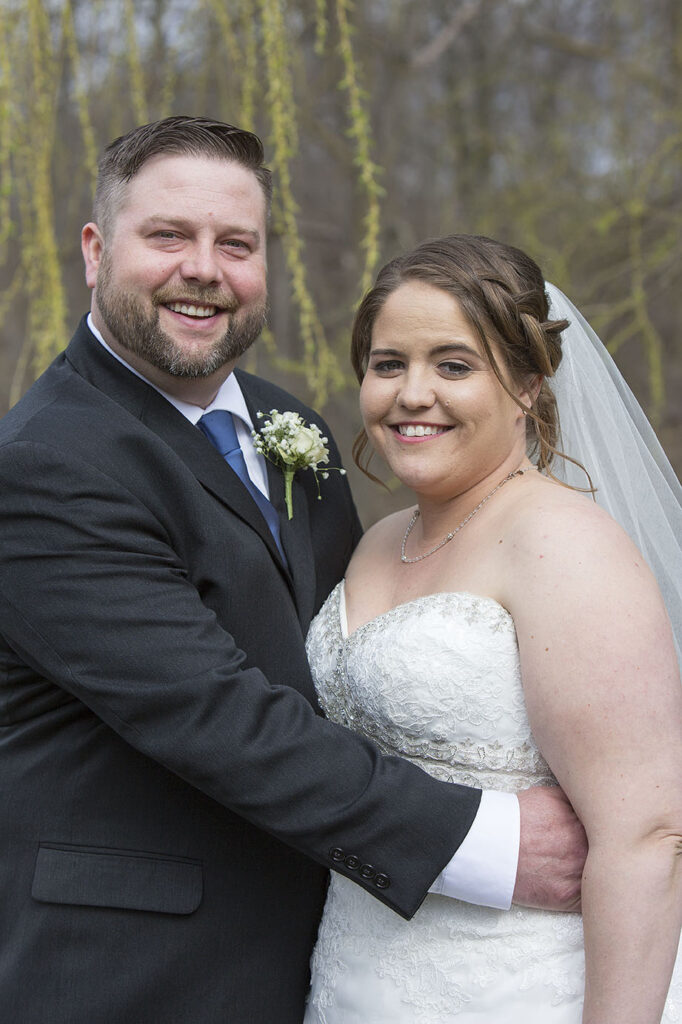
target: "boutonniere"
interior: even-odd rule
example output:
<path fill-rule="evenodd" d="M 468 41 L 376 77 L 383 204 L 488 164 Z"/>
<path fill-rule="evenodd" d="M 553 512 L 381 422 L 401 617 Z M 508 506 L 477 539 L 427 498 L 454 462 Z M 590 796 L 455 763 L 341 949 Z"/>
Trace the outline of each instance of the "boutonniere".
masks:
<path fill-rule="evenodd" d="M 294 474 L 301 469 L 312 469 L 316 478 L 318 493 L 318 500 L 321 500 L 319 476 L 325 479 L 329 476 L 328 470 L 338 467 L 328 467 L 329 451 L 326 445 L 328 438 L 323 436 L 318 426 L 314 424 L 307 425 L 299 414 L 292 412 L 279 412 L 274 408 L 258 431 L 252 431 L 254 445 L 257 451 L 283 471 L 285 483 L 285 500 L 289 519 L 293 518 L 292 493 L 292 485 Z M 258 419 L 265 419 L 265 413 L 257 412 Z M 345 469 L 338 469 L 340 473 L 345 475 Z M 321 470 L 320 466 L 328 466 L 326 470 Z"/>

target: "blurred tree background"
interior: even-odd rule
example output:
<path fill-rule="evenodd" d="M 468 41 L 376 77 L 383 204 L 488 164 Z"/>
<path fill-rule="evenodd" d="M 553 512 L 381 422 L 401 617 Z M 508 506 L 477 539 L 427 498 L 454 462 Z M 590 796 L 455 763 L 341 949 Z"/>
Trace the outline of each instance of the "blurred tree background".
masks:
<path fill-rule="evenodd" d="M 325 411 L 348 460 L 358 423 L 356 388 L 348 367 L 348 341 L 353 309 L 380 263 L 427 236 L 459 231 L 489 234 L 527 249 L 594 323 L 654 424 L 678 473 L 682 470 L 682 206 L 682 5 L 676 0 L 401 0 L 0 0 L 0 412 L 13 403 L 66 342 L 89 301 L 81 266 L 79 228 L 88 219 L 98 150 L 135 124 L 173 113 L 203 114 L 250 127 L 264 138 L 277 192 L 269 239 L 271 328 L 247 357 L 246 367 L 275 379 Z M 396 489 L 390 497 L 353 471 L 350 475 L 365 523 L 411 499 Z"/>

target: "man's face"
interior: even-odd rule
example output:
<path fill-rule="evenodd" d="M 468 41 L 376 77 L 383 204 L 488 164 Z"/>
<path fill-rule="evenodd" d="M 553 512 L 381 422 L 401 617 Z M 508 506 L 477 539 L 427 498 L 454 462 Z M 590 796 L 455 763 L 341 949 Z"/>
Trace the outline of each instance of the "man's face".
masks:
<path fill-rule="evenodd" d="M 210 157 L 162 156 L 151 158 L 128 184 L 108 236 L 104 239 L 95 224 L 86 225 L 82 234 L 87 283 L 93 288 L 93 320 L 108 344 L 140 372 L 162 388 L 179 379 L 207 378 L 219 372 L 223 379 L 262 330 L 266 309 L 265 198 L 255 174 L 237 163 Z"/>

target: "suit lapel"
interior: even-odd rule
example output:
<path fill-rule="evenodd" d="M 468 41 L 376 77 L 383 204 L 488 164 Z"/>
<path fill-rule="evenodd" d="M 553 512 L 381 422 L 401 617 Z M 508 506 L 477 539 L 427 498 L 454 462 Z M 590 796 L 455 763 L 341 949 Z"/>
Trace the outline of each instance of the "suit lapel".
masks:
<path fill-rule="evenodd" d="M 99 344 L 82 321 L 67 350 L 66 356 L 78 373 L 118 404 L 122 406 L 171 447 L 178 457 L 183 460 L 203 486 L 224 504 L 245 523 L 259 534 L 296 597 L 290 575 L 284 566 L 269 528 L 260 511 L 237 475 L 201 432 L 195 427 L 170 403 L 154 389 L 125 368 Z M 289 559 L 289 551 L 283 538 L 284 547 Z"/>
<path fill-rule="evenodd" d="M 287 575 L 272 534 L 258 507 L 237 475 L 201 432 L 187 421 L 173 406 L 169 407 L 175 415 L 170 417 L 166 408 L 169 404 L 160 396 L 161 402 L 149 401 L 140 420 L 167 442 L 194 473 L 203 486 L 227 506 L 246 523 L 259 534 L 281 571 Z"/>
<path fill-rule="evenodd" d="M 285 503 L 283 472 L 266 459 L 270 500 L 278 512 L 281 538 L 291 572 L 300 621 L 307 626 L 312 616 L 315 598 L 316 576 L 310 529 L 308 500 L 299 478 L 305 470 L 299 471 L 294 477 L 292 492 L 293 506 L 293 518 L 289 521 Z M 269 412 L 273 401 L 267 382 L 236 371 L 236 375 L 245 398 L 253 423 L 258 425 L 257 412 Z"/>

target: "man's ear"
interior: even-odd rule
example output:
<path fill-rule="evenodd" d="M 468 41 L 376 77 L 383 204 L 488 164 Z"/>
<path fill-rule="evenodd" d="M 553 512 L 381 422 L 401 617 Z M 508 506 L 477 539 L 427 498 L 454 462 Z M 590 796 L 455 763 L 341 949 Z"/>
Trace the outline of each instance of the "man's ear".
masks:
<path fill-rule="evenodd" d="M 98 226 L 93 222 L 89 222 L 82 228 L 81 239 L 81 245 L 85 266 L 85 279 L 89 288 L 95 288 L 99 267 L 104 249 L 104 242 Z"/>

